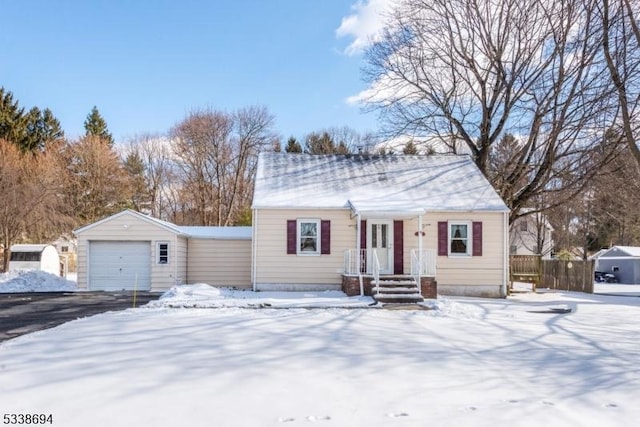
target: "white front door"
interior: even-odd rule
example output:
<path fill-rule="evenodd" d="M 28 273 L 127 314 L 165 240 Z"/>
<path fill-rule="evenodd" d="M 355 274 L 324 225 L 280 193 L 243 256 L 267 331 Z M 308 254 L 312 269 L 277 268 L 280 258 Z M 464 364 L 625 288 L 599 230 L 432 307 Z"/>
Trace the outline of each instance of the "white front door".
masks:
<path fill-rule="evenodd" d="M 380 264 L 380 273 L 385 274 L 389 274 L 393 273 L 393 222 L 388 220 L 369 220 L 367 228 L 367 252 L 368 256 L 367 265 L 372 266 L 373 254 L 373 250 L 376 253 Z"/>

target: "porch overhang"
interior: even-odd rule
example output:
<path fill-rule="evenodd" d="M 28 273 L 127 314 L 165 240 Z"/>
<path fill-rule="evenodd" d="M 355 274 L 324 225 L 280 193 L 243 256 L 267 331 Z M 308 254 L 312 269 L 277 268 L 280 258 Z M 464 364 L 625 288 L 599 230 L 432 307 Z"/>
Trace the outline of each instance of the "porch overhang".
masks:
<path fill-rule="evenodd" d="M 356 201 L 352 200 L 348 202 L 352 217 L 359 217 L 363 219 L 372 218 L 389 218 L 400 219 L 420 217 L 426 213 L 426 209 L 414 205 L 405 201 L 400 201 L 388 200 L 382 201 L 373 199 L 371 200 L 360 200 Z"/>

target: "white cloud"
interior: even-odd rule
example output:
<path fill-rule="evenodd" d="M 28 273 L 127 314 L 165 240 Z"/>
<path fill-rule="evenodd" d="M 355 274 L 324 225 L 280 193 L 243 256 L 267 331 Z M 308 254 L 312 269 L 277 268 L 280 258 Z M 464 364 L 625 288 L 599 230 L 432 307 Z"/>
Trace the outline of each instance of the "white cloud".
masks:
<path fill-rule="evenodd" d="M 360 53 L 377 40 L 378 40 L 386 22 L 385 16 L 392 8 L 397 0 L 360 0 L 352 6 L 353 13 L 343 18 L 340 26 L 336 31 L 337 37 L 348 37 L 353 39 L 351 43 L 347 46 L 344 52 L 349 55 L 354 55 Z"/>

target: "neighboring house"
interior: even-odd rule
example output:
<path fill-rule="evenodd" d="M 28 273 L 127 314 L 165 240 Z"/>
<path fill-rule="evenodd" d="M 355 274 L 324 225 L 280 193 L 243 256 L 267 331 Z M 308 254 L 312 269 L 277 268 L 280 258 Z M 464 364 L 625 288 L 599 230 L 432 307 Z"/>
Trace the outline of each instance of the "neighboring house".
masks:
<path fill-rule="evenodd" d="M 76 271 L 77 265 L 77 240 L 62 236 L 51 244 L 55 247 L 59 255 L 61 264 L 61 270 L 62 276 L 66 277 L 68 273 Z"/>
<path fill-rule="evenodd" d="M 613 273 L 619 283 L 630 284 L 640 284 L 640 247 L 620 246 L 614 246 L 609 249 L 598 252 L 597 257 L 594 257 L 595 261 L 595 270 L 607 273 Z"/>
<path fill-rule="evenodd" d="M 10 271 L 39 270 L 56 275 L 61 275 L 61 265 L 59 256 L 54 246 L 43 244 L 17 244 L 10 247 L 10 259 L 8 269 Z"/>
<path fill-rule="evenodd" d="M 550 259 L 553 249 L 553 243 L 552 236 L 553 228 L 545 216 L 538 212 L 525 215 L 516 219 L 510 226 L 510 255 L 541 255 L 542 259 Z"/>
<path fill-rule="evenodd" d="M 259 156 L 253 204 L 253 247 L 252 282 L 255 290 L 299 290 L 342 289 L 353 295 L 353 283 L 378 271 L 381 275 L 410 274 L 418 267 L 422 276 L 435 276 L 439 293 L 475 296 L 505 297 L 508 280 L 508 208 L 469 156 L 402 156 L 331 155 L 323 156 L 299 154 L 263 153 Z"/>
<path fill-rule="evenodd" d="M 251 227 L 183 227 L 130 210 L 126 210 L 74 231 L 78 242 L 78 287 L 93 290 L 142 290 L 163 291 L 177 284 L 205 282 L 210 284 L 237 287 L 250 287 L 251 233 Z"/>

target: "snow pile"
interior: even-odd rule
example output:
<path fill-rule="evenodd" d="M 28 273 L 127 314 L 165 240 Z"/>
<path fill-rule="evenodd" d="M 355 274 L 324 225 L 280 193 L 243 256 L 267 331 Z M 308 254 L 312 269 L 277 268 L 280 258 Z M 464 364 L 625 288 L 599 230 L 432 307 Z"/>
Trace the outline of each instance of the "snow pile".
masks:
<path fill-rule="evenodd" d="M 5 273 L 0 273 L 0 293 L 40 292 L 56 292 L 77 291 L 77 283 L 52 274 L 37 270 L 25 270 L 23 271 L 12 271 Z"/>
<path fill-rule="evenodd" d="M 256 308 L 266 307 L 277 308 L 357 308 L 368 307 L 376 303 L 371 297 L 348 297 L 343 292 L 337 291 L 311 292 L 254 292 L 250 290 L 238 290 L 227 288 L 218 288 L 202 283 L 198 284 L 174 286 L 162 295 L 159 300 L 148 303 L 146 307 L 185 308 L 212 308 L 233 307 Z"/>

